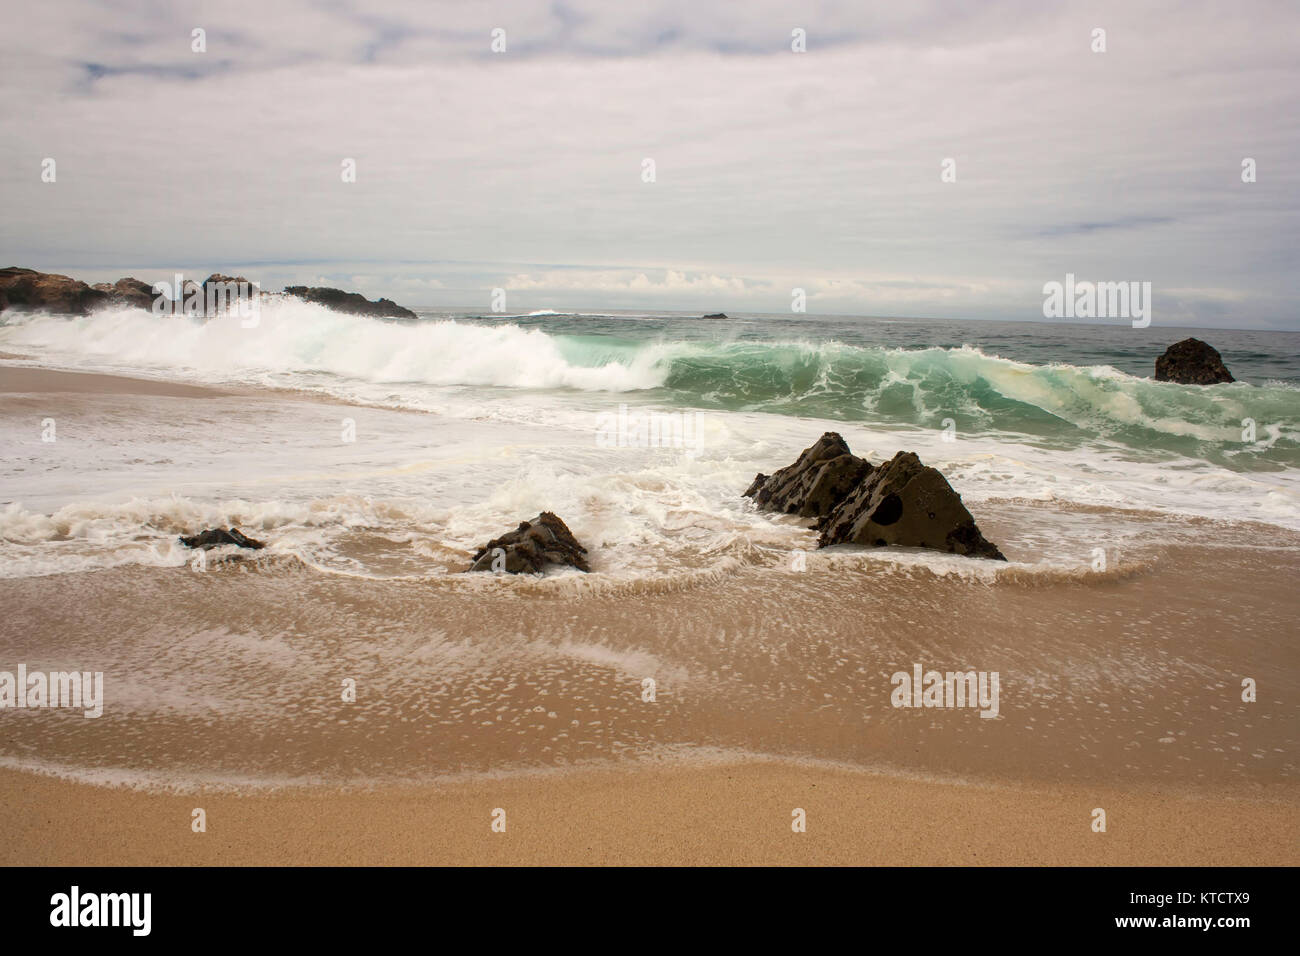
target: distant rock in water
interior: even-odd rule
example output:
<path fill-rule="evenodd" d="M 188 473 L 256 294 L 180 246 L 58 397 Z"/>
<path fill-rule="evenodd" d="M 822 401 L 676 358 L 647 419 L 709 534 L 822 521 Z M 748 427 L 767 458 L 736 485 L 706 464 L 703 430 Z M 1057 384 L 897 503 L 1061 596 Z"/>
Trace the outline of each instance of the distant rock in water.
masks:
<path fill-rule="evenodd" d="M 84 315 L 109 303 L 109 293 L 89 286 L 85 283 L 60 274 L 48 274 L 20 267 L 0 268 L 0 310 L 39 311 L 72 315 Z"/>
<path fill-rule="evenodd" d="M 818 519 L 814 526 L 820 529 L 819 548 L 846 542 L 869 546 L 899 545 L 932 549 L 956 554 L 1006 560 L 998 548 L 984 538 L 968 510 L 940 472 L 923 464 L 913 452 L 900 452 L 892 459 L 876 467 L 853 455 L 840 435 L 830 431 L 802 453 L 796 462 L 768 476 L 759 474 L 744 495 L 752 497 L 760 508 Z"/>
<path fill-rule="evenodd" d="M 834 509 L 873 469 L 866 460 L 853 456 L 839 433 L 827 432 L 815 444 L 804 451 L 796 462 L 775 472 L 771 477 L 759 474 L 744 495 L 753 498 L 760 508 L 824 520 Z"/>
<path fill-rule="evenodd" d="M 517 529 L 491 541 L 476 553 L 468 572 L 503 570 L 508 573 L 541 573 L 548 564 L 568 565 L 587 573 L 590 569 L 585 558 L 587 551 L 576 539 L 562 520 L 552 512 L 543 512 L 530 521 L 521 522 Z"/>
<path fill-rule="evenodd" d="M 152 286 L 148 283 L 131 277 L 124 277 L 113 283 L 97 283 L 91 287 L 96 290 L 104 292 L 108 297 L 108 303 L 115 305 L 126 305 L 147 310 L 152 310 L 157 297 Z"/>
<path fill-rule="evenodd" d="M 707 314 L 702 316 L 703 319 L 726 319 L 729 317 L 724 313 L 715 313 L 713 314 Z"/>
<path fill-rule="evenodd" d="M 220 528 L 205 530 L 194 536 L 181 536 L 180 541 L 187 547 L 206 550 L 223 545 L 232 544 L 242 548 L 261 549 L 265 547 L 265 543 L 247 537 L 237 529 L 230 529 Z"/>
<path fill-rule="evenodd" d="M 1157 358 L 1155 366 L 1155 380 L 1181 384 L 1205 385 L 1234 382 L 1234 378 L 1224 364 L 1218 351 L 1206 343 L 1192 336 L 1168 347 L 1162 356 Z"/>
<path fill-rule="evenodd" d="M 285 293 L 316 303 L 336 311 L 375 317 L 417 319 L 417 314 L 385 298 L 373 302 L 358 293 L 352 293 L 337 289 L 322 287 L 291 286 L 284 289 Z"/>

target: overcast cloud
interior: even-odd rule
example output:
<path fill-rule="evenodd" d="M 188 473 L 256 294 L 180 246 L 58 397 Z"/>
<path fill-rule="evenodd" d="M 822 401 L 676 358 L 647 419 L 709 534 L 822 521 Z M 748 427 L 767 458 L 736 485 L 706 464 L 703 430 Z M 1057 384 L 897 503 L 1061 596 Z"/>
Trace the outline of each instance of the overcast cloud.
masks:
<path fill-rule="evenodd" d="M 408 2 L 43 2 L 11 10 L 0 46 L 0 262 L 68 273 L 90 280 L 238 271 L 273 289 L 291 283 L 339 285 L 416 306 L 489 307 L 492 287 L 509 289 L 509 307 L 789 311 L 793 287 L 807 289 L 809 312 L 1041 320 L 1044 282 L 1065 278 L 1151 281 L 1156 325 L 1300 328 L 1293 287 L 1300 257 L 1299 4 L 1292 2 L 1173 3 L 913 2 Z M 792 29 L 807 31 L 807 53 L 791 52 Z M 1107 53 L 1090 51 L 1095 27 L 1106 29 Z M 492 29 L 506 30 L 506 53 L 490 51 Z M 1241 162 L 1256 160 L 1258 182 L 1242 183 Z M 941 162 L 955 159 L 957 182 L 940 182 Z M 356 159 L 357 182 L 341 181 L 343 158 Z M 44 158 L 56 159 L 57 182 L 41 182 Z M 191 52 L 193 29 L 205 29 L 207 52 Z M 641 181 L 645 158 L 655 162 L 656 182 Z"/>

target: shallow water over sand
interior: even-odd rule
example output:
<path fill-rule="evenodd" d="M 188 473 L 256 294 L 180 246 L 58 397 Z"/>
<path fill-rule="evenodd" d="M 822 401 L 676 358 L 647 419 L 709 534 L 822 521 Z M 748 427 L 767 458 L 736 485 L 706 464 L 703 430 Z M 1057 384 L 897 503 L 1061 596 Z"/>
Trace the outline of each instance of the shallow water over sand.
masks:
<path fill-rule="evenodd" d="M 485 577 L 474 588 L 323 574 L 289 558 L 212 564 L 208 570 L 131 568 L 0 582 L 7 614 L 0 624 L 0 659 L 38 669 L 104 670 L 107 706 L 98 720 L 56 710 L 9 712 L 3 762 L 69 772 L 75 776 L 161 786 L 200 782 L 363 784 L 606 761 L 745 752 L 840 761 L 860 766 L 996 780 L 1141 782 L 1232 790 L 1294 781 L 1298 660 L 1293 646 L 1297 552 L 1255 549 L 1231 534 L 1232 546 L 1140 549 L 1121 573 L 1049 576 L 1011 573 L 979 581 L 885 561 L 871 554 L 813 555 L 807 571 L 753 564 L 715 581 L 661 593 L 591 592 Z M 890 676 L 916 664 L 942 671 L 998 671 L 999 717 L 983 720 L 976 709 L 893 708 Z M 1241 702 L 1242 677 L 1259 680 L 1258 703 Z M 341 700 L 347 678 L 356 680 L 356 703 Z M 646 678 L 655 681 L 655 701 L 643 700 Z"/>

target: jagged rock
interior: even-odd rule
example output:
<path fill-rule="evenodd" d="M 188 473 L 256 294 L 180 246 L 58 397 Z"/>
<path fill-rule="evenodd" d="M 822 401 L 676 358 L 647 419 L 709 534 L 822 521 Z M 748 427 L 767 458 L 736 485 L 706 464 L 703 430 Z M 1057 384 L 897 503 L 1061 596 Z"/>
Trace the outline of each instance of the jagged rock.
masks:
<path fill-rule="evenodd" d="M 232 291 L 241 286 L 250 294 L 256 295 L 260 290 L 256 283 L 242 276 L 235 277 L 214 273 L 207 278 L 202 284 L 205 294 L 208 287 L 216 283 L 225 283 Z"/>
<path fill-rule="evenodd" d="M 200 548 L 206 550 L 223 545 L 233 544 L 242 548 L 261 549 L 265 547 L 265 543 L 247 537 L 237 529 L 218 528 L 205 530 L 195 536 L 180 536 L 181 543 L 190 548 Z"/>
<path fill-rule="evenodd" d="M 939 471 L 923 464 L 914 452 L 898 452 L 893 459 L 874 468 L 862 483 L 840 503 L 822 525 L 819 548 L 844 542 L 870 546 L 899 545 L 934 549 L 957 554 L 1006 560 L 999 549 L 984 538 L 958 495 Z"/>
<path fill-rule="evenodd" d="M 257 284 L 242 276 L 235 277 L 214 273 L 207 278 L 201 286 L 204 315 L 214 315 L 230 310 L 242 310 L 247 315 L 248 310 L 257 306 L 261 293 Z"/>
<path fill-rule="evenodd" d="M 109 304 L 120 305 L 127 305 L 152 311 L 157 297 L 151 285 L 133 277 L 124 277 L 113 283 L 98 283 L 91 287 L 107 294 Z"/>
<path fill-rule="evenodd" d="M 520 523 L 517 529 L 491 541 L 476 553 L 468 571 L 493 571 L 493 559 L 504 557 L 504 563 L 498 560 L 498 566 L 508 573 L 541 573 L 548 564 L 569 565 L 585 572 L 590 570 L 585 557 L 587 551 L 576 539 L 562 520 L 552 512 L 543 512 L 534 519 Z"/>
<path fill-rule="evenodd" d="M 1223 362 L 1219 352 L 1206 343 L 1192 336 L 1168 347 L 1162 356 L 1157 358 L 1155 366 L 1155 380 L 1183 384 L 1206 385 L 1236 381 Z"/>
<path fill-rule="evenodd" d="M 373 302 L 358 293 L 352 293 L 333 288 L 321 287 L 290 286 L 285 288 L 285 293 L 316 303 L 336 311 L 376 317 L 417 319 L 417 314 L 385 298 Z"/>
<path fill-rule="evenodd" d="M 108 303 L 110 297 L 107 293 L 64 275 L 43 273 L 20 267 L 0 268 L 0 311 L 7 309 L 23 311 L 45 311 L 62 314 L 83 315 Z"/>
<path fill-rule="evenodd" d="M 707 314 L 702 316 L 703 319 L 726 319 L 729 317 L 724 313 L 715 313 L 713 314 Z"/>
<path fill-rule="evenodd" d="M 760 508 L 824 520 L 834 509 L 873 469 L 868 462 L 851 454 L 847 444 L 838 433 L 826 432 L 815 444 L 804 451 L 795 463 L 777 471 L 771 477 L 759 474 L 744 495 L 752 498 Z"/>

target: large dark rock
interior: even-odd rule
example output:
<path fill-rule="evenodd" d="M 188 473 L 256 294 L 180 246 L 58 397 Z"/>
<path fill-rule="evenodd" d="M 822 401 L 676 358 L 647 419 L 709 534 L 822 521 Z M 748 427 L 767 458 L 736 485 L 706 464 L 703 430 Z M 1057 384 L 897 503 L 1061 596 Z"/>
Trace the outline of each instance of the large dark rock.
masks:
<path fill-rule="evenodd" d="M 98 283 L 91 287 L 108 295 L 108 304 L 119 305 L 127 305 L 152 311 L 157 297 L 151 285 L 132 277 L 124 277 L 113 283 Z"/>
<path fill-rule="evenodd" d="M 779 470 L 770 476 L 758 475 L 744 495 L 753 498 L 760 508 L 824 520 L 834 509 L 873 469 L 866 460 L 853 456 L 839 433 L 827 432 L 815 444 L 804 451 L 795 463 Z"/>
<path fill-rule="evenodd" d="M 181 536 L 180 541 L 187 547 L 207 550 L 219 546 L 231 544 L 250 549 L 261 549 L 265 547 L 265 543 L 247 537 L 237 529 L 218 528 L 205 530 L 194 536 Z"/>
<path fill-rule="evenodd" d="M 900 452 L 888 462 L 875 466 L 853 455 L 841 435 L 828 431 L 793 463 L 770 476 L 759 474 L 745 493 L 762 509 L 815 518 L 814 527 L 820 529 L 819 548 L 847 542 L 870 546 L 902 545 L 1005 560 L 998 548 L 984 538 L 967 509 L 939 471 L 924 465 L 913 452 Z"/>
<path fill-rule="evenodd" d="M 1157 358 L 1155 366 L 1155 380 L 1182 384 L 1203 385 L 1234 382 L 1234 378 L 1224 364 L 1218 351 L 1206 343 L 1192 336 L 1168 347 L 1163 355 Z"/>
<path fill-rule="evenodd" d="M 241 309 L 245 311 L 257 305 L 261 293 L 257 284 L 242 276 L 231 276 L 215 273 L 204 280 L 200 288 L 203 314 L 210 316 L 229 310 Z"/>
<path fill-rule="evenodd" d="M 562 520 L 552 512 L 543 512 L 530 521 L 521 522 L 517 529 L 491 541 L 476 553 L 468 571 L 492 571 L 494 558 L 498 557 L 498 549 L 503 552 L 504 564 L 500 565 L 508 573 L 541 573 L 548 564 L 569 565 L 585 572 L 590 570 L 585 557 L 587 551 L 576 539 Z"/>
<path fill-rule="evenodd" d="M 419 317 L 413 312 L 385 298 L 373 302 L 358 293 L 352 293 L 337 289 L 322 287 L 289 286 L 284 289 L 285 293 L 319 304 L 336 311 L 376 317 L 415 319 Z"/>
<path fill-rule="evenodd" d="M 8 309 L 20 311 L 46 311 L 60 314 L 83 315 L 108 303 L 110 297 L 107 293 L 64 275 L 43 273 L 19 267 L 0 268 L 0 311 Z"/>
<path fill-rule="evenodd" d="M 898 452 L 893 459 L 874 468 L 862 483 L 840 503 L 822 525 L 819 547 L 845 543 L 873 546 L 899 545 L 933 549 L 957 554 L 1006 560 L 999 549 L 984 538 L 958 495 L 939 471 L 923 464 L 914 452 Z"/>
<path fill-rule="evenodd" d="M 704 319 L 726 319 L 729 317 L 724 313 L 714 313 L 712 314 L 706 314 L 701 317 Z"/>

